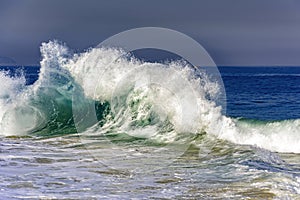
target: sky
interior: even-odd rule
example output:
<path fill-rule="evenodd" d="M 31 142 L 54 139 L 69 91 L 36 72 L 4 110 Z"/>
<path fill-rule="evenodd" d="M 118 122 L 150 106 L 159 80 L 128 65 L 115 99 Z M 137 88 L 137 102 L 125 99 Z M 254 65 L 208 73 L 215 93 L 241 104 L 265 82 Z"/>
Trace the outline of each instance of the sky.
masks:
<path fill-rule="evenodd" d="M 102 41 L 115 34 L 129 29 L 141 27 L 163 27 L 179 31 L 191 37 L 200 43 L 209 53 L 217 65 L 240 66 L 300 66 L 300 1 L 292 0 L 180 0 L 104 0 L 0 0 L 0 61 L 14 60 L 19 65 L 38 65 L 41 58 L 39 48 L 42 42 L 56 39 L 66 43 L 71 48 L 79 52 L 98 45 Z"/>

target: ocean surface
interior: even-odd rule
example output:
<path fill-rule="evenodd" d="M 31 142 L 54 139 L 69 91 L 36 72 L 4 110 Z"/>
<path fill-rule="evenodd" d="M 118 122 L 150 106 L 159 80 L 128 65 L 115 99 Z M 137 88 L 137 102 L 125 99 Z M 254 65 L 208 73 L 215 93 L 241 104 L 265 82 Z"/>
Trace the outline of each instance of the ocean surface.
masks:
<path fill-rule="evenodd" d="M 58 42 L 52 41 L 41 44 L 41 66 L 0 67 L 0 199 L 300 199 L 300 67 L 218 67 L 223 85 L 215 80 L 203 67 L 196 70 L 184 61 L 176 61 L 160 63 L 151 63 L 134 58 L 119 49 L 104 48 L 90 49 L 86 52 L 74 54 L 68 47 Z"/>

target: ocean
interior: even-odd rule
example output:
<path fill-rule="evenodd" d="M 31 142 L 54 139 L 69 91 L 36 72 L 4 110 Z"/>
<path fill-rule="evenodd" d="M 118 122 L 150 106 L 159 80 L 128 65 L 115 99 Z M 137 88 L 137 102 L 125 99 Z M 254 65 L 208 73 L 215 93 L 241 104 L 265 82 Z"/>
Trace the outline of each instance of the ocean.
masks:
<path fill-rule="evenodd" d="M 214 79 L 215 75 L 208 75 L 209 70 L 200 67 L 196 70 L 185 61 L 170 61 L 162 63 L 151 63 L 134 58 L 120 49 L 106 48 L 92 48 L 85 52 L 74 54 L 66 45 L 53 41 L 41 44 L 41 66 L 0 67 L 0 199 L 300 199 L 300 67 L 218 67 L 222 84 Z"/>

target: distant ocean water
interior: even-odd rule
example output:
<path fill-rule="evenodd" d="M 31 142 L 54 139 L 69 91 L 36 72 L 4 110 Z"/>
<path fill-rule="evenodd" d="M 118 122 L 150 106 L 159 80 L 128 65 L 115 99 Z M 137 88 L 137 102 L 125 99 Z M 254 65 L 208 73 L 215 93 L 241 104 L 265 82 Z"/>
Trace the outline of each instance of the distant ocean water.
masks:
<path fill-rule="evenodd" d="M 152 199 L 298 199 L 300 191 L 300 67 L 219 67 L 225 90 L 227 106 L 222 110 L 213 100 L 219 87 L 204 74 L 196 74 L 185 62 L 149 63 L 125 57 L 120 49 L 93 49 L 81 54 L 73 55 L 67 47 L 56 42 L 42 44 L 41 51 L 42 57 L 41 66 L 1 67 L 0 79 L 2 86 L 0 93 L 0 189 L 2 198 L 21 199 Z M 182 112 L 195 113 L 187 118 L 181 119 Z M 147 84 L 149 80 L 163 83 L 163 87 L 153 84 Z M 178 97 L 184 99 L 181 105 L 177 102 Z"/>
<path fill-rule="evenodd" d="M 250 119 L 265 120 L 276 120 L 299 119 L 300 115 L 300 67 L 219 67 L 226 90 L 227 100 L 227 115 L 233 117 L 241 117 Z"/>

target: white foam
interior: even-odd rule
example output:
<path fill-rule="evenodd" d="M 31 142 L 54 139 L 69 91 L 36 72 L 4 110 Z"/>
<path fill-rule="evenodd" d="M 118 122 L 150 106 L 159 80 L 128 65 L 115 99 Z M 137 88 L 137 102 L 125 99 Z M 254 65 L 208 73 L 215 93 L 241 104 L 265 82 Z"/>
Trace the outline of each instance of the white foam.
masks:
<path fill-rule="evenodd" d="M 14 77 L 10 77 L 7 73 L 3 72 L 0 71 L 0 80 L 1 84 L 0 97 L 0 133 L 6 135 L 10 133 L 12 131 L 7 131 L 7 127 L 11 127 L 11 124 L 7 124 L 9 123 L 3 118 L 7 118 L 6 114 L 16 106 L 16 100 L 20 95 L 24 89 L 26 81 L 24 77 L 25 76 Z"/>
<path fill-rule="evenodd" d="M 140 98 L 145 100 L 145 91 L 149 91 L 146 93 L 147 99 L 151 104 L 161 108 L 174 125 L 176 131 L 180 132 L 191 131 L 195 133 L 203 131 L 238 144 L 243 144 L 254 145 L 274 151 L 300 153 L 300 147 L 299 120 L 294 120 L 261 124 L 243 123 L 233 119 L 223 116 L 219 107 L 216 107 L 215 103 L 206 99 L 206 94 L 216 95 L 219 90 L 215 84 L 207 79 L 203 80 L 198 80 L 193 78 L 191 70 L 182 63 L 176 62 L 165 64 L 154 64 L 142 62 L 134 59 L 129 60 L 124 58 L 125 52 L 119 49 L 97 48 L 75 56 L 77 57 L 65 66 L 82 86 L 87 96 L 98 99 L 109 100 L 118 94 L 113 93 L 120 92 L 128 87 L 128 80 L 135 82 L 135 89 L 144 91 L 139 93 L 142 95 L 134 98 Z M 154 81 L 162 83 L 159 79 L 164 81 L 163 87 L 155 91 L 147 86 L 148 79 L 157 79 Z M 197 108 L 199 110 L 194 115 L 187 117 L 187 120 L 182 123 L 182 106 L 191 114 L 193 109 Z M 125 88 L 117 90 L 120 84 Z M 139 114 L 143 111 L 140 107 Z M 177 82 L 180 78 L 183 82 Z M 189 98 L 192 101 L 184 101 Z M 98 84 L 95 90 L 95 83 Z M 162 76 L 154 77 L 159 74 Z"/>

